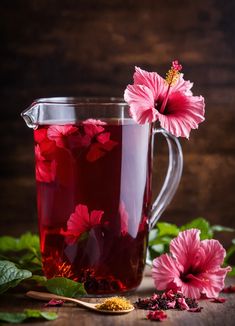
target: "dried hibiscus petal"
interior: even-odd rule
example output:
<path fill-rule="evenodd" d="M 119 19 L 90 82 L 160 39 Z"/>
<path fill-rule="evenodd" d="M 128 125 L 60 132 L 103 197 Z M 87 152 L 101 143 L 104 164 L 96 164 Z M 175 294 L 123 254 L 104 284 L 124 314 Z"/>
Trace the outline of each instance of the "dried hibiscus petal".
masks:
<path fill-rule="evenodd" d="M 226 287 L 221 291 L 224 293 L 235 293 L 235 285 L 231 285 L 227 287 Z"/>
<path fill-rule="evenodd" d="M 186 311 L 190 312 L 202 312 L 200 311 L 204 308 L 202 307 L 199 307 L 195 308 L 191 308 Z"/>
<path fill-rule="evenodd" d="M 167 318 L 167 317 L 166 313 L 160 310 L 156 310 L 154 311 L 150 311 L 146 316 L 147 319 L 153 321 L 162 321 Z"/>
<path fill-rule="evenodd" d="M 62 300 L 51 299 L 48 303 L 45 304 L 45 307 L 60 306 L 62 306 L 64 303 L 64 301 Z"/>
<path fill-rule="evenodd" d="M 216 298 L 212 298 L 214 299 L 209 302 L 220 303 L 224 303 L 226 300 L 227 299 L 223 297 L 220 297 Z"/>

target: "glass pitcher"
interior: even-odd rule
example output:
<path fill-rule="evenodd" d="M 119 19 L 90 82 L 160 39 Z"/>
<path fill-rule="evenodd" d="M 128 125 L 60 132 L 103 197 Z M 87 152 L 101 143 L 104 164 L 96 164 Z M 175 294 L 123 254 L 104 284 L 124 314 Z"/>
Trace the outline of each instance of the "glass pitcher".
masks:
<path fill-rule="evenodd" d="M 149 230 L 153 227 L 173 197 L 180 181 L 183 161 L 181 148 L 178 140 L 163 129 L 156 129 L 154 124 L 137 124 L 129 115 L 129 107 L 122 99 L 112 98 L 46 98 L 35 100 L 28 109 L 21 114 L 29 128 L 34 128 L 35 152 L 35 164 L 37 191 L 37 199 L 40 242 L 44 273 L 47 278 L 62 276 L 84 283 L 85 289 L 89 295 L 123 294 L 137 288 L 141 281 L 145 264 Z M 169 150 L 169 166 L 163 186 L 156 200 L 152 204 L 151 187 L 153 148 L 154 137 L 160 134 L 166 138 Z"/>

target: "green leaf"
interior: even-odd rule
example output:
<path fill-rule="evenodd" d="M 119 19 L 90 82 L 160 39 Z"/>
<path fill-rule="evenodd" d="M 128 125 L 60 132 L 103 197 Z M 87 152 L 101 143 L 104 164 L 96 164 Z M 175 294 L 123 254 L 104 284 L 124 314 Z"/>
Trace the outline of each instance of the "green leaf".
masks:
<path fill-rule="evenodd" d="M 26 314 L 27 318 L 43 318 L 47 320 L 54 320 L 58 317 L 56 313 L 54 312 L 46 312 L 45 310 L 45 312 L 37 310 L 31 309 L 25 309 L 24 312 Z"/>
<path fill-rule="evenodd" d="M 212 231 L 217 232 L 234 232 L 235 230 L 235 229 L 232 228 L 219 225 L 214 225 L 211 227 Z"/>
<path fill-rule="evenodd" d="M 150 229 L 148 240 L 149 238 L 149 245 L 151 245 L 155 241 L 157 237 L 158 231 L 157 229 L 152 229 L 151 231 Z"/>
<path fill-rule="evenodd" d="M 29 279 L 32 280 L 39 284 L 39 285 L 43 285 L 42 286 L 46 283 L 47 279 L 45 276 L 39 275 L 34 275 Z"/>
<path fill-rule="evenodd" d="M 25 313 L 20 313 L 4 312 L 0 312 L 0 321 L 11 323 L 20 323 L 24 321 L 24 320 L 28 318 L 27 317 Z"/>
<path fill-rule="evenodd" d="M 82 283 L 79 283 L 66 278 L 61 277 L 58 277 L 47 280 L 43 285 L 47 288 L 47 290 L 50 292 L 58 295 L 70 297 L 75 297 L 77 296 L 86 294 L 86 292 Z"/>
<path fill-rule="evenodd" d="M 155 245 L 151 246 L 151 249 L 156 252 L 160 254 L 162 254 L 164 251 L 164 245 L 162 244 L 157 244 L 159 245 Z"/>
<path fill-rule="evenodd" d="M 0 250 L 1 252 L 12 251 L 17 251 L 17 242 L 15 238 L 8 236 L 3 236 L 1 237 L 0 238 Z"/>
<path fill-rule="evenodd" d="M 158 224 L 157 222 L 157 227 L 159 231 L 158 234 L 159 237 L 167 235 L 173 236 L 177 236 L 179 232 L 179 228 L 174 224 L 167 223 L 163 222 L 159 222 Z"/>
<path fill-rule="evenodd" d="M 232 270 L 227 274 L 230 276 L 235 276 L 235 266 L 232 266 Z"/>
<path fill-rule="evenodd" d="M 229 247 L 226 253 L 226 256 L 224 262 L 227 263 L 228 263 L 229 258 L 235 253 L 235 244 L 233 244 L 233 245 Z"/>
<path fill-rule="evenodd" d="M 203 218 L 197 218 L 186 224 L 181 227 L 180 230 L 183 231 L 189 229 L 195 228 L 200 230 L 201 231 L 200 236 L 201 240 L 207 239 L 211 239 L 213 235 L 213 232 L 208 221 Z"/>
<path fill-rule="evenodd" d="M 16 238 L 8 236 L 4 236 L 0 237 L 0 250 L 1 252 L 14 251 L 19 251 L 27 249 L 35 253 L 35 252 L 38 253 L 40 248 L 39 243 L 39 239 L 38 235 L 32 234 L 28 232 L 24 234 L 19 238 Z"/>
<path fill-rule="evenodd" d="M 14 287 L 18 285 L 22 280 L 29 278 L 33 275 L 32 274 L 31 272 L 27 270 L 17 268 L 15 264 L 9 261 L 1 260 L 0 263 L 0 293 L 7 291 L 10 287 Z"/>
<path fill-rule="evenodd" d="M 15 324 L 21 323 L 27 320 L 28 319 L 34 318 L 35 319 L 43 319 L 41 318 L 51 321 L 49 320 L 54 320 L 59 316 L 54 312 L 46 312 L 37 310 L 27 309 L 22 313 L 2 312 L 0 312 L 0 321 L 12 323 L 17 323 Z"/>

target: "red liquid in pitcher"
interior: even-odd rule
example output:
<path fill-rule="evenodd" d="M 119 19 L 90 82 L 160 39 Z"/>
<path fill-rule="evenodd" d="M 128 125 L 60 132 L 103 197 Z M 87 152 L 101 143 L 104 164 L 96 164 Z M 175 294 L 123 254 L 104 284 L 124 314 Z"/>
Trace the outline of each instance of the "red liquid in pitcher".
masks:
<path fill-rule="evenodd" d="M 98 294 L 121 293 L 136 288 L 140 283 L 145 263 L 148 227 L 147 217 L 150 205 L 150 196 L 151 151 L 150 144 L 151 130 L 149 125 L 142 125 L 132 124 L 128 121 L 121 125 L 114 121 L 104 123 L 98 120 L 88 120 L 80 124 L 60 126 L 56 125 L 48 126 L 41 126 L 34 131 L 35 141 L 37 192 L 40 238 L 44 272 L 47 277 L 63 276 L 84 283 L 87 292 L 91 294 Z"/>

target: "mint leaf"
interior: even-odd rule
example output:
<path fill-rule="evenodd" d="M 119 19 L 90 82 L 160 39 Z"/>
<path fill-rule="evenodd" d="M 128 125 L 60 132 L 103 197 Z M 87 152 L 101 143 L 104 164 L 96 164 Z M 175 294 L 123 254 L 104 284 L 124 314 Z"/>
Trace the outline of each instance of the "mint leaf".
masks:
<path fill-rule="evenodd" d="M 15 238 L 8 236 L 1 236 L 0 239 L 0 252 L 15 251 L 17 251 L 17 243 Z"/>
<path fill-rule="evenodd" d="M 189 229 L 195 228 L 200 230 L 201 231 L 200 236 L 201 240 L 207 239 L 211 239 L 213 235 L 213 232 L 210 225 L 208 221 L 203 218 L 197 218 L 188 223 L 184 225 L 180 228 L 180 231 L 183 231 Z"/>
<path fill-rule="evenodd" d="M 47 279 L 45 276 L 38 275 L 34 275 L 29 279 L 33 281 L 34 281 L 40 285 L 42 285 L 42 286 L 46 283 Z"/>
<path fill-rule="evenodd" d="M 172 224 L 164 222 L 160 222 L 156 224 L 159 231 L 158 234 L 159 237 L 167 235 L 170 236 L 177 236 L 179 232 L 179 228 L 174 224 Z"/>
<path fill-rule="evenodd" d="M 26 314 L 27 318 L 43 318 L 47 320 L 54 320 L 58 317 L 56 313 L 54 312 L 46 312 L 45 310 L 45 312 L 37 310 L 31 309 L 25 309 L 24 312 Z"/>
<path fill-rule="evenodd" d="M 20 323 L 22 322 L 27 318 L 25 313 L 18 313 L 4 312 L 0 312 L 0 321 L 11 323 Z"/>
<path fill-rule="evenodd" d="M 24 234 L 19 238 L 16 238 L 8 236 L 4 236 L 0 237 L 0 252 L 15 251 L 19 251 L 27 249 L 35 253 L 35 252 L 39 252 L 39 247 L 40 249 L 39 243 L 39 239 L 38 235 L 32 234 L 28 232 Z"/>
<path fill-rule="evenodd" d="M 51 321 L 49 320 L 54 320 L 59 316 L 54 312 L 45 312 L 37 310 L 26 309 L 23 313 L 2 312 L 0 312 L 0 321 L 12 323 L 17 323 L 15 324 L 21 323 L 27 320 L 28 319 L 34 318 L 35 319 L 43 319 L 41 318 Z"/>
<path fill-rule="evenodd" d="M 20 267 L 24 269 L 30 270 L 32 272 L 38 272 L 42 270 L 41 257 L 40 252 L 39 239 L 38 235 L 32 234 L 28 232 L 24 234 L 19 238 L 5 236 L 0 237 L 0 260 L 7 260 L 11 261 L 15 263 Z"/>
<path fill-rule="evenodd" d="M 59 295 L 64 296 L 71 297 L 75 297 L 77 296 L 86 294 L 86 292 L 82 283 L 79 283 L 66 278 L 61 277 L 57 277 L 48 280 L 42 284 L 42 285 L 46 287 L 49 292 Z"/>
<path fill-rule="evenodd" d="M 27 270 L 17 268 L 15 264 L 9 261 L 4 260 L 0 260 L 0 293 L 7 291 L 10 287 L 14 287 L 18 285 L 22 280 L 29 278 L 33 275 L 32 274 L 31 272 Z"/>

